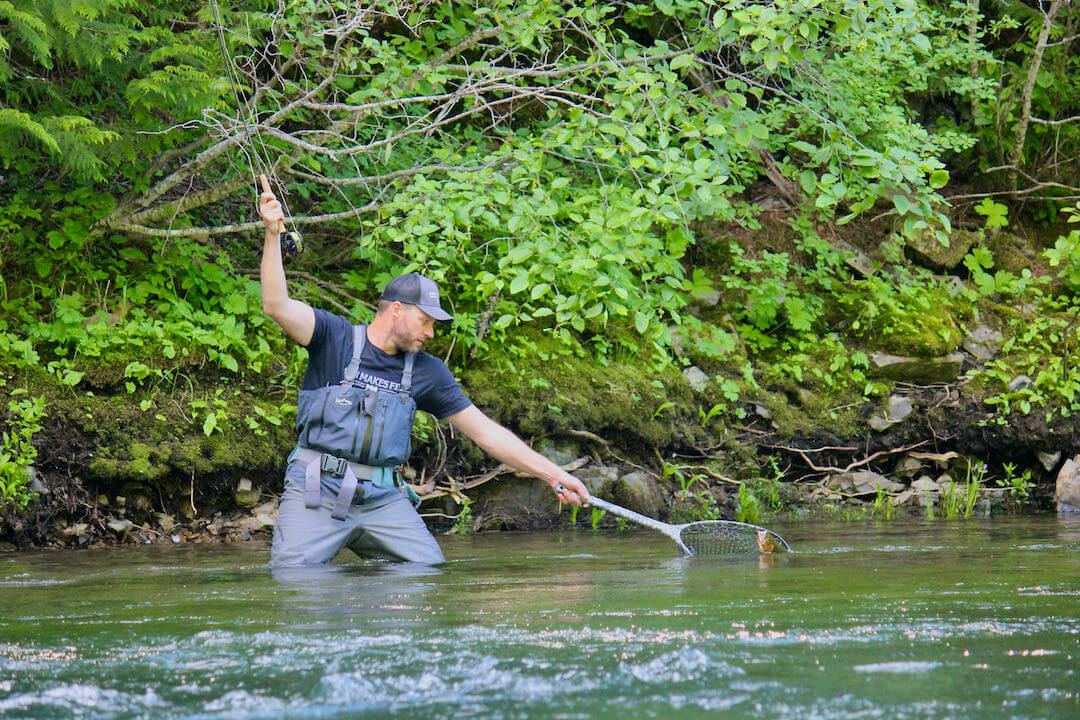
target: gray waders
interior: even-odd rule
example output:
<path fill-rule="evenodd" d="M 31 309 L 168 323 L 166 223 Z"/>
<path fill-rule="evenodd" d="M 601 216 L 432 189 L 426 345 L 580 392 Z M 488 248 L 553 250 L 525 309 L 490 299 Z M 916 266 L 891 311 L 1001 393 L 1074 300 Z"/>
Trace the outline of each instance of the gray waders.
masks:
<path fill-rule="evenodd" d="M 353 352 L 340 384 L 300 392 L 297 418 L 298 445 L 291 455 L 285 492 L 280 508 L 270 561 L 274 565 L 327 562 L 344 546 L 372 544 L 389 556 L 431 563 L 443 561 L 440 550 L 407 500 L 418 504 L 420 498 L 403 481 L 398 468 L 408 459 L 411 449 L 411 432 L 417 405 L 410 395 L 415 354 L 406 354 L 400 389 L 394 390 L 358 382 L 360 358 L 366 342 L 366 325 L 353 326 Z M 320 510 L 330 501 L 330 519 Z M 372 490 L 371 497 L 365 498 L 365 485 Z"/>
<path fill-rule="evenodd" d="M 324 492 L 335 497 L 332 518 L 343 521 L 350 505 L 363 501 L 363 491 L 358 492 L 359 480 L 369 480 L 377 487 L 388 488 L 395 487 L 408 494 L 414 503 L 419 499 L 402 480 L 396 469 L 408 460 L 411 449 L 411 433 L 417 405 L 410 395 L 415 354 L 406 354 L 401 384 L 398 391 L 357 383 L 361 354 L 366 342 L 366 325 L 353 326 L 353 352 L 339 385 L 300 392 L 297 424 L 299 444 L 292 457 L 306 464 L 305 505 L 310 508 L 319 507 Z"/>

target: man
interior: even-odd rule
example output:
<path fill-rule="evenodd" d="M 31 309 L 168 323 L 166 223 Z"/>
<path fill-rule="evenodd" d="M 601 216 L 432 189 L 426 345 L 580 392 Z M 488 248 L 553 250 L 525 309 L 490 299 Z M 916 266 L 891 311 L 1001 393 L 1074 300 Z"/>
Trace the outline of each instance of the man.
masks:
<path fill-rule="evenodd" d="M 416 273 L 396 277 L 385 288 L 375 317 L 368 326 L 352 326 L 348 320 L 288 297 L 279 243 L 284 214 L 273 193 L 264 190 L 259 208 L 266 228 L 260 275 L 263 309 L 295 341 L 309 350 L 309 361 L 298 403 L 298 445 L 290 456 L 271 549 L 272 566 L 327 564 L 346 545 L 360 554 L 431 564 L 444 561 L 443 554 L 407 496 L 415 496 L 395 470 L 408 459 L 413 416 L 417 408 L 449 422 L 492 457 L 549 483 L 561 501 L 579 505 L 589 497 L 584 485 L 471 404 L 443 362 L 420 349 L 434 335 L 434 322 L 452 319 L 441 307 L 436 284 Z"/>

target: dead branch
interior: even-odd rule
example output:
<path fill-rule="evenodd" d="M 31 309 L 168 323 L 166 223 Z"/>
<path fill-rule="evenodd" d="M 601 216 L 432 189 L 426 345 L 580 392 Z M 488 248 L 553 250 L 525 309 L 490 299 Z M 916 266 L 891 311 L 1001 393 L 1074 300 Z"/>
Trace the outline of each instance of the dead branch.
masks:
<path fill-rule="evenodd" d="M 778 446 L 773 446 L 794 452 L 800 455 L 808 466 L 812 469 L 819 472 L 845 473 L 855 468 L 869 463 L 879 457 L 908 451 L 924 445 L 928 442 L 924 440 L 912 445 L 894 449 L 878 451 L 861 460 L 855 461 L 843 468 L 839 468 L 831 466 L 818 466 L 808 457 L 807 452 L 814 452 L 814 450 L 804 450 L 797 448 L 790 448 Z"/>

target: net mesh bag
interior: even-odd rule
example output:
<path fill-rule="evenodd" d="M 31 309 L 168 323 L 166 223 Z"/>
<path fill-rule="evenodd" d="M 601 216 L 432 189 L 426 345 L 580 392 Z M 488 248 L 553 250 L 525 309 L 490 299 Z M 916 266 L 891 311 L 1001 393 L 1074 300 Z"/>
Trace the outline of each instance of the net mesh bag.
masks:
<path fill-rule="evenodd" d="M 768 553 L 790 551 L 790 547 L 780 536 L 769 530 L 754 525 L 725 521 L 703 521 L 686 525 L 680 530 L 679 538 L 692 555 L 706 555 L 761 552 Z"/>

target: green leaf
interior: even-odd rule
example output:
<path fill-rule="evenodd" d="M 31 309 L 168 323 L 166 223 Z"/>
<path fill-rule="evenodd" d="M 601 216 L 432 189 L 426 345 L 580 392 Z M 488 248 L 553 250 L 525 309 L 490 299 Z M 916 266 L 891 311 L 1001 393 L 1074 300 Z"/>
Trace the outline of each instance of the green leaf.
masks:
<path fill-rule="evenodd" d="M 218 426 L 217 423 L 217 416 L 215 412 L 211 412 L 206 415 L 202 428 L 205 436 L 210 436 Z"/>
<path fill-rule="evenodd" d="M 696 58 L 693 54 L 687 53 L 688 54 L 679 55 L 672 59 L 670 63 L 670 68 L 673 70 L 678 70 L 692 65 L 696 62 Z"/>
<path fill-rule="evenodd" d="M 517 294 L 523 291 L 528 287 L 530 280 L 529 276 L 526 271 L 515 276 L 510 285 L 509 290 L 511 294 Z"/>

